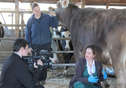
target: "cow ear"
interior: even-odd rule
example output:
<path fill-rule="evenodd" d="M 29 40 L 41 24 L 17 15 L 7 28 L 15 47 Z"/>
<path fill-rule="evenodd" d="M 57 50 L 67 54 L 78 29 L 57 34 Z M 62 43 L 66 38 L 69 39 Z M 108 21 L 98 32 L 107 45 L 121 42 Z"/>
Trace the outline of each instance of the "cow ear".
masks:
<path fill-rule="evenodd" d="M 68 7 L 69 3 L 69 0 L 62 0 L 61 4 L 63 8 L 64 8 Z"/>

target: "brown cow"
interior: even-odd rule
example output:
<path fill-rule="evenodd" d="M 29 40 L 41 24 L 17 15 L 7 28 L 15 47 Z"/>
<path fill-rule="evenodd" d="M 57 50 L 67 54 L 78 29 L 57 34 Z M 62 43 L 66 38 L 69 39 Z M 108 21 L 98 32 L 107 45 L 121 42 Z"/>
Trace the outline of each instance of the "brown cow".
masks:
<path fill-rule="evenodd" d="M 117 88 L 125 88 L 125 84 L 126 76 L 125 78 L 126 72 L 125 66 L 126 54 L 126 9 L 119 10 L 117 9 L 111 9 L 109 10 L 103 9 L 87 8 L 81 9 L 74 5 L 68 3 L 68 0 L 66 1 L 61 0 L 57 3 L 57 7 L 56 14 L 61 24 L 64 25 L 69 29 L 70 29 L 71 34 L 71 38 L 74 48 L 74 53 L 76 60 L 76 61 L 80 58 L 81 58 L 83 52 L 86 46 L 89 45 L 93 44 L 100 48 L 102 53 L 101 63 L 108 65 L 112 65 L 114 69 L 117 80 Z M 64 5 L 65 7 L 62 6 Z"/>

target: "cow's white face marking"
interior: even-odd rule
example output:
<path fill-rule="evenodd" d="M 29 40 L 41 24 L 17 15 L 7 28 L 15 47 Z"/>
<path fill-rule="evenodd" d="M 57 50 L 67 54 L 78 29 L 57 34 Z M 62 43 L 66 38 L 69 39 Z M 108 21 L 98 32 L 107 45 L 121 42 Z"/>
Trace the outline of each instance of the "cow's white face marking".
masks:
<path fill-rule="evenodd" d="M 60 36 L 56 34 L 55 30 L 53 33 L 53 38 L 60 38 Z"/>
<path fill-rule="evenodd" d="M 65 38 L 69 38 L 70 36 L 70 32 L 68 31 L 63 32 L 61 33 L 61 37 L 64 36 Z M 66 42 L 65 48 L 69 50 L 70 50 L 70 48 L 69 44 L 70 40 L 65 40 Z"/>

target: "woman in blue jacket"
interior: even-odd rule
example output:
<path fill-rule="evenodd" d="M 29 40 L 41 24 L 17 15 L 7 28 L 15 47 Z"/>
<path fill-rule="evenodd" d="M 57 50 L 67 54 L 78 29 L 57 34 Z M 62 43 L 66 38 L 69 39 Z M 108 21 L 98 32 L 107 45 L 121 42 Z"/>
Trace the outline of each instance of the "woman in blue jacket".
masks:
<path fill-rule="evenodd" d="M 31 7 L 33 14 L 29 19 L 27 23 L 26 28 L 25 38 L 28 43 L 29 41 L 29 53 L 31 53 L 31 51 L 36 51 L 38 56 L 40 52 L 40 50 L 45 49 L 43 50 L 48 50 L 48 52 L 51 52 L 51 38 L 50 27 L 57 28 L 58 26 L 58 20 L 56 16 L 52 16 L 52 17 L 47 14 L 42 13 L 38 4 L 37 3 L 33 3 L 32 5 L 31 3 Z M 41 75 L 40 76 L 40 81 L 45 80 L 47 75 L 47 68 L 44 68 L 42 71 Z M 54 15 L 55 15 L 55 13 L 51 14 Z M 35 54 L 33 53 L 32 53 L 33 55 Z"/>

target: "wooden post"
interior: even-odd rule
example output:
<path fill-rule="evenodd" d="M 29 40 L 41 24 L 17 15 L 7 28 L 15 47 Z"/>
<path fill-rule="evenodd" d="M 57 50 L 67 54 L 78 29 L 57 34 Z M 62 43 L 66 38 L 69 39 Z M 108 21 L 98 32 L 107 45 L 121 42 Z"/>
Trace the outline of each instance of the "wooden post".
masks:
<path fill-rule="evenodd" d="M 106 3 L 106 9 L 108 9 L 109 5 L 110 4 Z"/>
<path fill-rule="evenodd" d="M 15 0 L 15 11 L 19 11 L 19 0 Z M 19 24 L 19 13 L 15 13 L 15 24 Z M 19 26 L 15 27 L 15 37 L 17 37 L 18 39 L 19 35 L 19 27 L 17 27 Z"/>
<path fill-rule="evenodd" d="M 11 37 L 14 37 L 14 33 L 13 26 L 12 27 L 12 33 Z M 12 26 L 13 24 L 13 12 L 12 14 Z"/>
<path fill-rule="evenodd" d="M 24 26 L 22 25 L 21 28 L 21 37 L 24 37 Z M 21 24 L 23 24 L 24 24 L 23 16 L 23 12 L 21 15 Z"/>
<path fill-rule="evenodd" d="M 84 8 L 85 6 L 85 0 L 81 0 L 82 4 L 81 3 L 81 8 Z"/>

